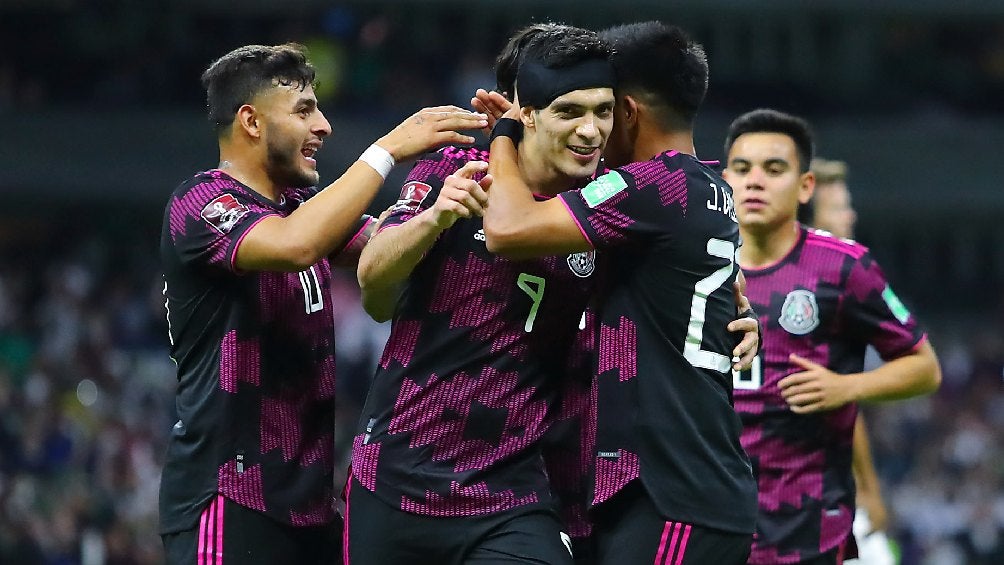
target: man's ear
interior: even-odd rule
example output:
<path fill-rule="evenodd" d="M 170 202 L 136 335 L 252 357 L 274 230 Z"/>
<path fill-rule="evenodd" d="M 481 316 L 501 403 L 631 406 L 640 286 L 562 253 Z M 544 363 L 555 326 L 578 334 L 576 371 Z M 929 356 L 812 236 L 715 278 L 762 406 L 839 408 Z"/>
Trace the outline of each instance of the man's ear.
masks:
<path fill-rule="evenodd" d="M 256 108 L 250 104 L 243 104 L 237 111 L 235 122 L 247 135 L 256 139 L 261 137 L 261 120 Z"/>
<path fill-rule="evenodd" d="M 639 105 L 638 101 L 633 96 L 625 94 L 621 96 L 618 106 L 620 106 L 621 114 L 616 118 L 624 121 L 623 125 L 625 129 L 632 129 L 636 126 L 638 121 Z"/>
<path fill-rule="evenodd" d="M 814 172 L 811 170 L 801 175 L 800 174 L 798 196 L 798 200 L 800 204 L 807 204 L 812 198 L 816 184 L 816 180 Z"/>
<path fill-rule="evenodd" d="M 536 116 L 536 110 L 532 107 L 520 107 L 520 120 L 523 124 L 525 128 L 535 128 Z"/>

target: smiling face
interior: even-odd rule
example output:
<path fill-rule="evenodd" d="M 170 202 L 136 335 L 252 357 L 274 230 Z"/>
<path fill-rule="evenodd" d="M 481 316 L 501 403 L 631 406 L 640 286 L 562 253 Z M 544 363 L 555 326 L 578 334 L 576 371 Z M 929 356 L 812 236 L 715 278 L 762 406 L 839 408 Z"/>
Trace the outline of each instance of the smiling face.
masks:
<path fill-rule="evenodd" d="M 796 221 L 798 206 L 810 200 L 814 186 L 814 177 L 811 172 L 801 173 L 796 145 L 790 136 L 778 133 L 757 132 L 740 135 L 731 146 L 723 176 L 733 189 L 737 214 L 741 227 L 752 233 L 767 233 L 779 230 Z"/>
<path fill-rule="evenodd" d="M 557 98 L 543 109 L 524 108 L 522 117 L 525 127 L 524 143 L 528 144 L 530 151 L 541 163 L 541 170 L 553 177 L 584 179 L 594 174 L 613 125 L 614 94 L 612 88 L 593 88 L 572 91 Z"/>
<path fill-rule="evenodd" d="M 330 124 L 319 109 L 313 88 L 309 85 L 301 90 L 299 84 L 274 86 L 258 96 L 254 104 L 263 121 L 263 139 L 266 149 L 265 169 L 270 179 L 279 187 L 306 187 L 316 185 L 319 179 L 314 156 L 323 144 L 322 139 L 331 133 Z"/>

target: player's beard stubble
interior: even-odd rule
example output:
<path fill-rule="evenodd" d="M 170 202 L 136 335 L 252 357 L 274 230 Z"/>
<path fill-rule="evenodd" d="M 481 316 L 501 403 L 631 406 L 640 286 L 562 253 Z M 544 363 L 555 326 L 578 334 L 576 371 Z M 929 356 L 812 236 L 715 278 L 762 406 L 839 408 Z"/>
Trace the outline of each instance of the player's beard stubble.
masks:
<path fill-rule="evenodd" d="M 266 172 L 277 186 L 291 188 L 301 188 L 315 186 L 319 180 L 319 173 L 314 170 L 305 170 L 299 162 L 301 155 L 300 150 L 301 144 L 286 137 L 280 139 L 268 138 L 267 143 Z"/>

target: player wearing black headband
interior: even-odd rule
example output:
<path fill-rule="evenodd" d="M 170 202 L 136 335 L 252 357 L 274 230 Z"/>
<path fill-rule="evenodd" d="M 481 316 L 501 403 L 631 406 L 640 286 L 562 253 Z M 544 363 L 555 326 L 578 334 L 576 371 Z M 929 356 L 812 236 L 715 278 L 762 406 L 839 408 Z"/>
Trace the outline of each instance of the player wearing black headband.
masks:
<path fill-rule="evenodd" d="M 494 180 L 484 217 L 488 248 L 514 260 L 550 254 L 601 251 L 610 261 L 599 308 L 597 445 L 592 505 L 598 562 L 602 564 L 645 563 L 684 565 L 745 563 L 750 550 L 758 499 L 749 461 L 739 442 L 741 426 L 732 406 L 732 369 L 747 364 L 751 357 L 729 362 L 739 350 L 725 327 L 735 313 L 732 286 L 740 274 L 735 259 L 740 242 L 731 189 L 711 167 L 695 158 L 692 123 L 706 92 L 708 72 L 704 50 L 678 28 L 654 22 L 617 26 L 600 34 L 614 46 L 613 62 L 618 82 L 615 126 L 605 153 L 608 165 L 618 167 L 583 187 L 537 203 L 528 195 L 533 186 L 522 172 L 524 159 L 509 138 L 531 128 L 534 109 L 513 107 L 496 126 L 489 169 Z M 516 83 L 521 104 L 524 99 L 522 85 Z"/>
<path fill-rule="evenodd" d="M 572 563 L 568 537 L 553 507 L 552 490 L 541 457 L 541 439 L 564 408 L 560 391 L 571 374 L 588 374 L 588 355 L 573 355 L 580 321 L 596 279 L 595 255 L 591 252 L 512 262 L 487 251 L 481 217 L 492 178 L 485 176 L 487 150 L 448 147 L 419 161 L 408 177 L 397 204 L 362 254 L 358 274 L 366 310 L 378 320 L 393 318 L 391 334 L 364 407 L 353 450 L 352 472 L 347 489 L 345 562 L 353 564 Z M 513 80 L 533 91 L 538 107 L 516 152 L 526 181 L 536 185 L 542 199 L 589 182 L 613 125 L 614 94 L 609 45 L 591 31 L 554 24 L 535 24 L 515 34 L 500 57 L 497 71 L 500 89 L 513 93 Z"/>

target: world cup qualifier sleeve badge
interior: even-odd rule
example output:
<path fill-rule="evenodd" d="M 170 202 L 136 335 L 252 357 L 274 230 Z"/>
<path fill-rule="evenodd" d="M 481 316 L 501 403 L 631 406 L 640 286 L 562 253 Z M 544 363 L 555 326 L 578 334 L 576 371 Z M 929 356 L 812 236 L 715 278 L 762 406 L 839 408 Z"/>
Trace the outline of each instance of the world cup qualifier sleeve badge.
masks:
<path fill-rule="evenodd" d="M 781 314 L 778 321 L 780 326 L 789 333 L 796 335 L 806 335 L 820 325 L 819 310 L 814 292 L 808 290 L 798 289 L 788 293 L 781 308 Z"/>
<path fill-rule="evenodd" d="M 218 196 L 207 204 L 201 211 L 201 217 L 214 229 L 222 235 L 228 234 L 242 217 L 248 213 L 249 209 L 234 196 L 228 193 L 225 193 Z"/>

